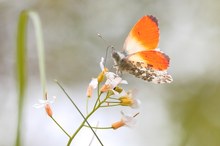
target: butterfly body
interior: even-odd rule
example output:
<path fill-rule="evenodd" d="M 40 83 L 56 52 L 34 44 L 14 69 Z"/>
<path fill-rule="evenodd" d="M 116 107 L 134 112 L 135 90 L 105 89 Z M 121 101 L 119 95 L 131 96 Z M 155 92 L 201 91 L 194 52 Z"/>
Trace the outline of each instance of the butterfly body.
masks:
<path fill-rule="evenodd" d="M 146 81 L 156 83 L 168 83 L 172 82 L 172 78 L 171 76 L 167 74 L 167 69 L 169 65 L 169 57 L 158 49 L 157 49 L 159 38 L 159 32 L 158 23 L 156 18 L 152 16 L 143 16 L 135 25 L 130 32 L 124 43 L 123 51 L 122 52 L 118 52 L 114 50 L 113 50 L 112 54 L 117 72 L 120 74 L 123 72 L 128 72 L 128 73 L 133 75 L 138 78 L 140 78 Z"/>

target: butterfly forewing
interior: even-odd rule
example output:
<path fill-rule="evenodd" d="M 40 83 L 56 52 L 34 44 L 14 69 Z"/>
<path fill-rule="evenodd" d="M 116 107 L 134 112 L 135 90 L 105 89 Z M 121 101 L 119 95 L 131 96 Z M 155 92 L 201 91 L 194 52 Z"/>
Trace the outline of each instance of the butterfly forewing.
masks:
<path fill-rule="evenodd" d="M 128 36 L 125 41 L 123 48 L 126 53 L 127 51 L 127 54 L 130 54 L 141 51 L 152 50 L 157 48 L 159 40 L 159 33 L 158 22 L 156 18 L 150 15 L 151 16 L 145 16 L 140 19 L 134 26 L 130 32 Z"/>

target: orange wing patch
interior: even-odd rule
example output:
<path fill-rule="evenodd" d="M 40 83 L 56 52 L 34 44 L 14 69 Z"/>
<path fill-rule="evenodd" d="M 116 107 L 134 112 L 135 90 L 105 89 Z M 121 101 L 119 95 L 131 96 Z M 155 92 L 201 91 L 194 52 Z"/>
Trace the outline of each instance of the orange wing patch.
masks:
<path fill-rule="evenodd" d="M 148 67 L 153 68 L 153 69 L 162 71 L 167 69 L 169 66 L 169 57 L 165 54 L 161 52 L 152 50 L 153 51 L 143 51 L 135 53 L 129 56 L 128 55 L 128 60 L 131 61 L 136 62 L 136 64 L 141 63 L 139 64 L 143 67 Z"/>
<path fill-rule="evenodd" d="M 157 48 L 159 40 L 159 34 L 158 23 L 156 18 L 152 16 L 143 16 L 145 17 L 141 18 L 133 28 L 131 31 L 132 36 L 144 46 L 147 48 L 145 49 L 149 49 L 149 50 Z"/>
<path fill-rule="evenodd" d="M 126 40 L 124 45 L 124 49 L 130 54 L 140 51 L 152 50 L 156 48 L 157 48 L 159 40 L 159 33 L 158 22 L 156 18 L 152 16 L 144 16 L 137 22 L 130 32 Z"/>

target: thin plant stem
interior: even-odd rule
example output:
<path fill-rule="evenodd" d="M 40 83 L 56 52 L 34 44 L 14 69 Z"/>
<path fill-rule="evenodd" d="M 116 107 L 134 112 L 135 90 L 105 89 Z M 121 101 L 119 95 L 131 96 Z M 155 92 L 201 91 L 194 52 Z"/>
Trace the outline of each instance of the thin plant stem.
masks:
<path fill-rule="evenodd" d="M 103 105 L 99 107 L 108 107 L 119 106 L 121 104 L 114 104 L 112 105 Z"/>
<path fill-rule="evenodd" d="M 112 129 L 112 127 L 91 127 L 94 129 Z M 88 125 L 84 125 L 84 126 L 89 128 L 89 126 Z"/>
<path fill-rule="evenodd" d="M 93 141 L 95 137 L 94 133 L 93 135 L 88 146 L 91 146 Z M 98 126 L 99 122 L 98 124 L 98 121 L 96 126 Z M 97 130 L 98 129 L 95 129 L 95 133 Z M 90 128 L 90 127 L 89 126 L 89 128 Z"/>
<path fill-rule="evenodd" d="M 87 96 L 86 105 L 86 114 L 87 116 L 89 111 L 88 110 L 89 103 L 88 105 L 89 99 Z"/>
<path fill-rule="evenodd" d="M 62 128 L 62 127 L 51 115 L 51 119 L 56 123 L 56 126 L 57 124 L 59 128 L 70 138 L 72 137 Z"/>
<path fill-rule="evenodd" d="M 87 120 L 95 111 L 94 109 L 90 114 L 88 114 L 86 118 L 75 103 L 70 97 L 65 90 L 57 80 L 54 81 L 58 84 L 58 85 L 63 91 L 74 106 L 82 117 L 83 117 L 84 121 L 82 123 L 79 127 L 71 137 L 69 140 L 67 145 L 69 146 L 76 135 L 80 130 L 83 126 L 85 122 L 86 123 L 87 123 L 94 134 L 99 142 L 100 142 L 101 145 L 104 146 L 103 144 L 93 129 Z"/>
<path fill-rule="evenodd" d="M 121 101 L 117 98 L 111 97 L 109 97 L 109 98 L 109 99 Z"/>
<path fill-rule="evenodd" d="M 87 121 L 88 118 L 100 107 L 101 107 L 101 106 L 108 98 L 109 92 L 107 92 L 107 94 L 104 100 L 99 103 L 95 108 L 95 109 L 90 112 L 85 118 L 84 120 L 73 135 L 72 136 L 67 145 L 68 146 L 69 146 L 74 137 L 75 137 L 80 130 L 85 124 L 86 122 L 88 125 L 88 127 L 91 127 L 89 128 L 93 130 L 91 126 Z M 94 135 L 98 138 L 95 132 Z M 103 145 L 101 142 L 100 144 L 103 146 Z"/>
<path fill-rule="evenodd" d="M 100 83 L 98 83 L 97 88 L 97 95 L 99 95 L 100 93 L 99 99 L 98 97 L 98 102 L 100 102 L 100 98 L 101 94 L 99 88 L 100 88 Z"/>
<path fill-rule="evenodd" d="M 95 109 L 98 103 L 100 103 L 100 99 L 102 92 L 99 91 L 100 83 L 98 83 L 97 88 L 97 92 L 98 98 L 97 98 L 93 108 L 93 111 Z"/>
<path fill-rule="evenodd" d="M 107 101 L 107 103 L 111 104 L 112 103 L 122 103 L 118 101 Z"/>

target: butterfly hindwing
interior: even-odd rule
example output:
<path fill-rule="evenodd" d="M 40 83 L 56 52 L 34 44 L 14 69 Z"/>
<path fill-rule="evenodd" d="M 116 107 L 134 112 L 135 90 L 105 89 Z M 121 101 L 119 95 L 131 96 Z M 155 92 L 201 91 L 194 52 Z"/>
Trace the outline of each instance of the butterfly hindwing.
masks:
<path fill-rule="evenodd" d="M 134 75 L 135 77 L 140 78 L 146 81 L 156 83 L 169 83 L 173 80 L 171 76 L 167 74 L 167 69 L 169 65 L 169 57 L 163 53 L 159 51 L 151 50 L 153 51 L 143 51 L 132 54 L 127 56 L 128 57 L 123 58 L 120 65 L 122 70 Z"/>
<path fill-rule="evenodd" d="M 165 54 L 159 51 L 153 50 L 149 51 L 143 51 L 131 54 L 125 58 L 129 60 L 130 61 L 134 61 L 132 62 L 139 64 L 137 63 L 141 63 L 143 67 L 148 67 L 152 68 L 156 70 L 166 70 L 169 66 L 169 57 Z"/>

